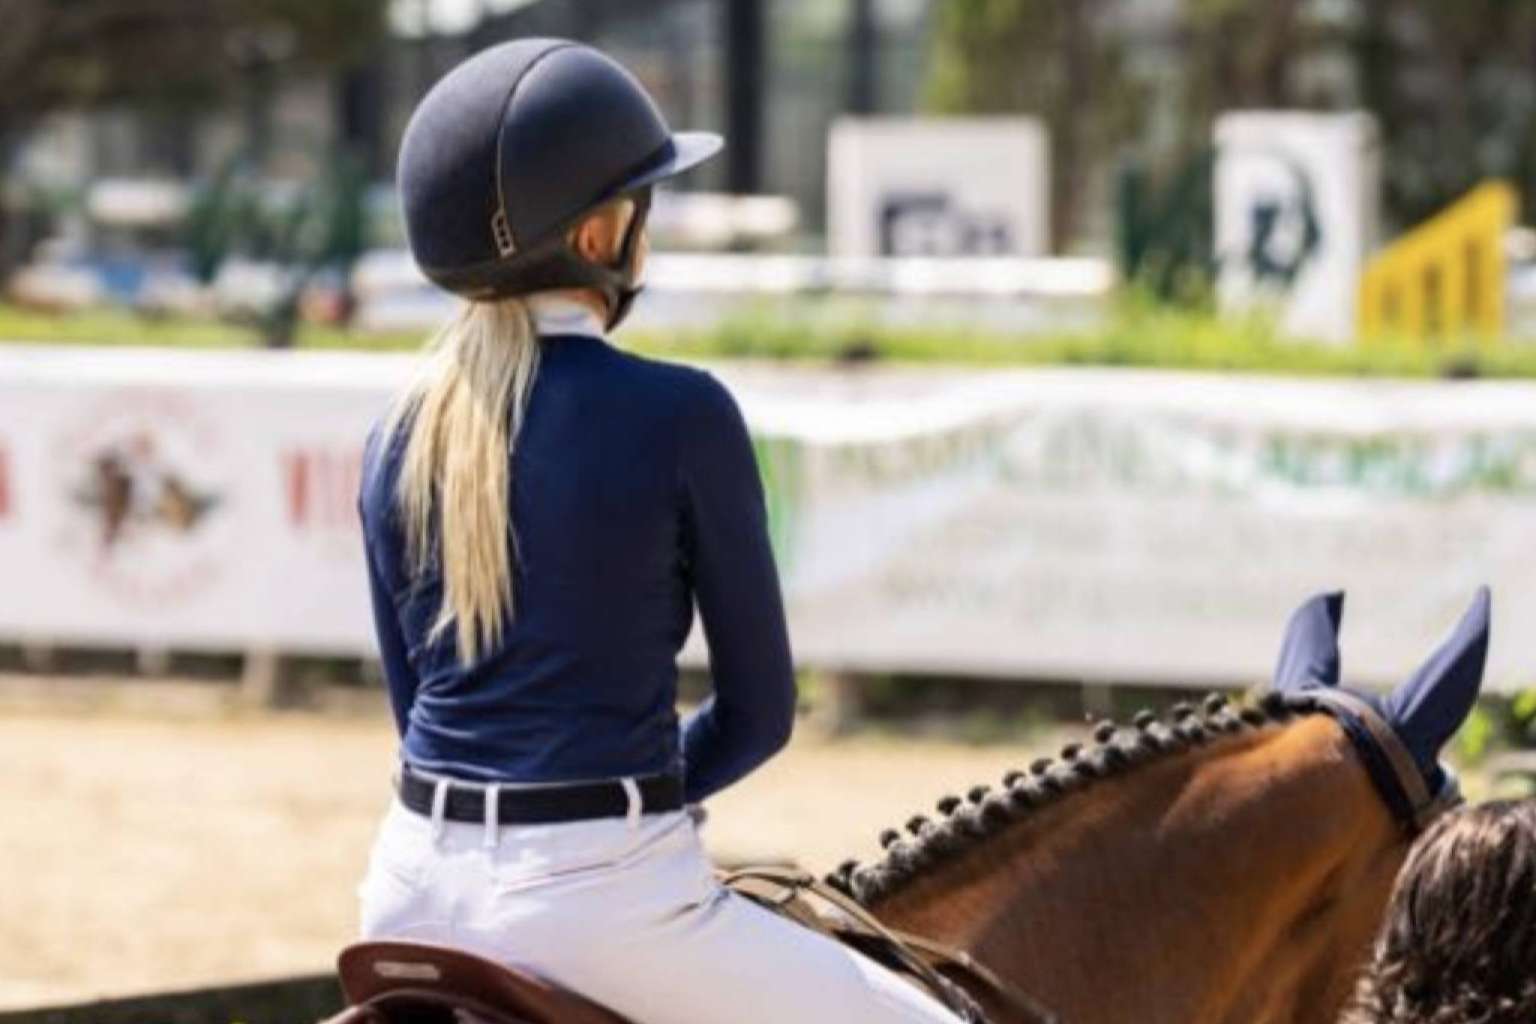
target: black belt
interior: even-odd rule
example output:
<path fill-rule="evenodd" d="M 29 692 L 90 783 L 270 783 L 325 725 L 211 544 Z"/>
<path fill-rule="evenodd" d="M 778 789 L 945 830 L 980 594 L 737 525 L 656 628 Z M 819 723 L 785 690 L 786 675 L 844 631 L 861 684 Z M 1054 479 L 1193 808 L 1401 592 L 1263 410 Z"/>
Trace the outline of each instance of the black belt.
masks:
<path fill-rule="evenodd" d="M 626 816 L 631 812 L 629 795 L 621 780 L 530 786 L 508 784 L 498 788 L 496 821 L 500 824 L 544 824 Z M 449 779 L 442 817 L 457 822 L 487 822 L 486 799 L 491 785 Z M 682 781 L 674 774 L 659 774 L 634 778 L 640 796 L 641 814 L 673 811 L 683 808 Z M 407 767 L 402 770 L 398 783 L 398 795 L 403 805 L 416 813 L 431 816 L 438 780 L 416 774 Z"/>

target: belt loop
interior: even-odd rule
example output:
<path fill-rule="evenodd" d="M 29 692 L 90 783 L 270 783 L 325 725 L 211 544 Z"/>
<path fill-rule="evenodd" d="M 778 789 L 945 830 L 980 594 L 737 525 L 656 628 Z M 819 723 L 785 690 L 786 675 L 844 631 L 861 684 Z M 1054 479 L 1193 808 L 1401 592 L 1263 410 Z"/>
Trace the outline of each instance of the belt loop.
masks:
<path fill-rule="evenodd" d="M 431 823 L 434 842 L 441 841 L 445 828 L 445 821 L 446 807 L 449 790 L 449 779 L 445 777 L 439 777 L 435 782 L 431 812 Z"/>
<path fill-rule="evenodd" d="M 484 791 L 485 808 L 484 813 L 484 821 L 485 833 L 483 839 L 483 845 L 488 850 L 495 850 L 499 842 L 499 798 L 501 786 L 497 783 L 490 783 Z"/>
<path fill-rule="evenodd" d="M 638 828 L 643 810 L 643 799 L 638 785 L 634 777 L 623 777 L 620 781 L 626 795 L 628 803 L 626 818 L 629 829 L 634 830 Z"/>

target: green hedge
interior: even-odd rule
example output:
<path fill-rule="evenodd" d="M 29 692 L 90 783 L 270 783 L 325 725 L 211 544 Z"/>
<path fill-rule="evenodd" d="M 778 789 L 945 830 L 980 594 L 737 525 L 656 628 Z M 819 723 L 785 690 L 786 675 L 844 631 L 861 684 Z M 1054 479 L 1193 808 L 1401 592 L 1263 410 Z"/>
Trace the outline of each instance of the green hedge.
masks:
<path fill-rule="evenodd" d="M 55 314 L 0 303 L 0 343 L 9 342 L 101 346 L 139 346 L 216 349 L 251 348 L 259 343 L 258 329 L 251 325 L 218 320 L 163 316 L 147 316 L 124 310 L 105 309 Z M 410 348 L 421 344 L 420 333 L 368 334 L 351 333 L 331 328 L 306 325 L 300 331 L 300 346 L 312 348 L 352 348 L 387 349 Z"/>
<path fill-rule="evenodd" d="M 1404 377 L 1536 377 L 1536 345 L 1510 340 L 1462 339 L 1430 346 L 1397 338 L 1344 346 L 1285 338 L 1266 317 L 1228 318 L 1129 301 L 1118 306 L 1098 328 L 1030 334 L 881 326 L 868 321 L 795 318 L 763 314 L 732 317 L 709 331 L 669 337 L 638 335 L 631 341 L 638 350 L 673 356 L 832 360 L 883 360 L 997 366 L 1109 366 L 1308 375 Z"/>
<path fill-rule="evenodd" d="M 980 330 L 890 326 L 831 302 L 765 306 L 731 316 L 710 329 L 663 332 L 636 329 L 624 333 L 622 344 L 641 352 L 667 358 L 735 358 L 827 362 L 876 361 L 924 362 L 988 366 L 1083 365 L 1345 376 L 1536 378 L 1536 343 L 1469 339 L 1429 346 L 1396 339 L 1338 346 L 1287 339 L 1266 318 L 1224 318 L 1133 301 L 1120 302 L 1098 327 L 1027 334 Z M 248 326 L 217 321 L 143 317 L 128 312 L 102 311 L 55 315 L 0 305 L 0 340 L 36 343 L 236 348 L 256 345 L 256 333 Z M 424 332 L 352 333 L 332 328 L 305 326 L 299 336 L 300 347 L 410 350 L 424 342 Z"/>

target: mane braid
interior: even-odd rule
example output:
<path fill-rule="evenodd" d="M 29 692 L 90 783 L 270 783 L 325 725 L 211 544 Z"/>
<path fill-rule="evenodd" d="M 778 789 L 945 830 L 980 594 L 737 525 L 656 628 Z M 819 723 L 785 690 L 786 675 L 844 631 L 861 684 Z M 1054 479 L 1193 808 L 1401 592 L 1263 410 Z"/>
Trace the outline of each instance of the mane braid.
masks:
<path fill-rule="evenodd" d="M 1303 711 L 1288 705 L 1283 694 L 1269 691 L 1256 703 L 1232 707 L 1226 694 L 1211 693 L 1198 708 L 1186 702 L 1173 704 L 1165 721 L 1149 710 L 1138 712 L 1129 728 L 1105 720 L 1094 727 L 1092 744 L 1068 743 L 1057 761 L 1045 757 L 1032 762 L 1027 771 L 1013 770 L 1004 775 L 1000 791 L 983 784 L 971 788 L 964 797 L 949 795 L 937 801 L 938 821 L 919 814 L 906 821 L 905 832 L 889 828 L 879 835 L 885 857 L 871 865 L 848 860 L 824 878 L 828 884 L 865 905 L 887 897 L 938 866 L 972 850 L 1042 808 L 1052 806 L 1070 794 L 1143 765 L 1194 749 L 1215 738 L 1288 721 Z"/>

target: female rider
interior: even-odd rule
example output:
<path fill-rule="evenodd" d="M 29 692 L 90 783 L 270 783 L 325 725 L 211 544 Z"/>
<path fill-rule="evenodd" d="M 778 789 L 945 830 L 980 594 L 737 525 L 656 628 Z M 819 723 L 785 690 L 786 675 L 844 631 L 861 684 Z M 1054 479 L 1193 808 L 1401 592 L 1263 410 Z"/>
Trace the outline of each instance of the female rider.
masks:
<path fill-rule="evenodd" d="M 425 367 L 369 439 L 360 503 L 378 639 L 402 744 L 398 797 L 383 820 L 360 892 L 363 935 L 451 944 L 545 976 L 643 1024 L 777 1024 L 956 1021 L 930 997 L 840 945 L 770 914 L 718 885 L 686 808 L 738 780 L 781 748 L 791 731 L 796 694 L 779 588 L 766 530 L 764 499 L 744 421 L 729 393 L 707 372 L 624 354 L 605 339 L 631 306 L 647 251 L 645 227 L 651 186 L 712 156 L 722 143 L 712 134 L 672 133 L 632 75 L 593 48 L 556 40 L 519 40 L 481 52 L 445 76 L 417 107 L 402 143 L 398 181 L 412 254 L 429 279 L 470 301 L 434 341 Z M 710 651 L 715 694 L 678 727 L 675 657 L 690 629 L 696 600 Z"/>

